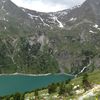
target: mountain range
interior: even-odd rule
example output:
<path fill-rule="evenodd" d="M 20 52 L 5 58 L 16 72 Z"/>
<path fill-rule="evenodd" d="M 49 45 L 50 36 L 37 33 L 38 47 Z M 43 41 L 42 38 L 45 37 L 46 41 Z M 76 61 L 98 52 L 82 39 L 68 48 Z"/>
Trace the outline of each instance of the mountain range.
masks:
<path fill-rule="evenodd" d="M 87 0 L 81 5 L 74 7 L 70 9 L 66 9 L 61 11 L 48 13 L 40 12 L 39 12 L 16 6 L 12 1 L 8 0 L 0 0 L 0 73 L 13 73 L 17 72 L 22 73 L 32 73 L 37 74 L 46 73 L 52 73 L 65 72 L 75 74 L 81 73 L 85 71 L 89 72 L 100 68 L 100 0 Z"/>

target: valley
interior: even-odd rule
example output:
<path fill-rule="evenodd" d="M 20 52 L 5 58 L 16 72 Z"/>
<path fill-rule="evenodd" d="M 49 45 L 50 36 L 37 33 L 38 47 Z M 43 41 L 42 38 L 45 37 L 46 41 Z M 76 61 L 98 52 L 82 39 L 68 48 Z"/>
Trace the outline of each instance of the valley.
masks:
<path fill-rule="evenodd" d="M 92 98 L 95 100 L 95 98 L 100 97 L 100 78 L 99 80 L 100 72 L 100 0 L 87 0 L 80 5 L 78 5 L 72 8 L 59 11 L 55 12 L 41 12 L 17 6 L 15 3 L 10 0 L 0 0 L 0 75 L 2 92 L 0 89 L 0 93 L 4 95 L 8 95 L 3 97 L 1 95 L 2 100 L 42 100 L 42 97 L 44 98 L 43 100 L 67 100 L 82 100 L 88 100 Z M 10 87 L 10 82 L 17 79 L 19 79 L 23 76 L 22 80 L 26 79 L 27 80 L 21 82 L 26 86 L 21 89 L 22 85 L 20 84 L 20 80 L 17 81 L 15 85 L 20 85 L 19 90 L 14 90 L 9 93 Z M 40 82 L 41 78 L 39 81 L 35 80 L 32 81 L 28 75 L 35 75 L 32 79 L 40 75 L 45 75 L 46 78 L 49 72 L 52 77 L 52 81 L 47 81 L 51 78 L 49 77 L 46 81 L 44 80 Z M 39 85 L 41 82 L 47 82 L 46 85 Z M 34 88 L 33 84 L 35 83 L 36 86 L 39 82 L 38 87 Z M 3 86 L 7 88 L 7 84 L 5 83 L 9 83 L 8 88 L 9 89 L 4 89 Z M 26 92 L 28 93 L 20 93 L 12 94 L 16 92 Z M 73 89 L 75 85 L 79 87 L 77 89 Z M 86 74 L 89 79 L 84 79 L 85 76 Z M 5 77 L 9 82 L 4 82 Z M 58 79 L 55 75 L 60 75 L 61 75 Z M 54 93 L 48 93 L 49 89 Z M 83 93 L 77 94 L 76 91 L 81 92 Z M 33 97 L 37 97 L 40 99 L 33 99 Z M 73 75 L 76 77 L 72 80 Z M 52 91 L 52 87 L 57 89 L 53 90 Z M 5 94 L 5 90 L 9 91 Z M 86 95 L 92 94 L 90 97 Z M 21 98 L 19 99 L 15 99 L 16 97 Z M 26 75 L 27 79 L 23 77 Z M 33 90 L 31 89 L 35 90 L 31 92 L 27 92 Z M 9 75 L 13 75 L 10 77 L 9 79 Z M 67 78 L 71 75 L 71 78 Z M 63 75 L 66 76 L 61 77 Z M 56 79 L 57 78 L 57 82 Z M 4 94 L 3 91 L 4 90 Z"/>

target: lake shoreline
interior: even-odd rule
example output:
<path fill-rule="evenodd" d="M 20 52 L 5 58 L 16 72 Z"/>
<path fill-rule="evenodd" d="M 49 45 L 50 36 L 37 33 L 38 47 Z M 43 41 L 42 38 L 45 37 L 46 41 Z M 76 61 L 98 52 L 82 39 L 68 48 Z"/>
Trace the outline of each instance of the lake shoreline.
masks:
<path fill-rule="evenodd" d="M 53 73 L 41 74 L 30 74 L 18 73 L 13 73 L 11 74 L 0 74 L 0 76 L 4 76 L 9 75 L 9 76 L 13 75 L 17 75 L 30 76 L 44 76 L 53 75 Z M 54 73 L 54 75 L 62 75 L 62 74 L 75 77 L 75 75 L 73 75 L 65 73 Z"/>

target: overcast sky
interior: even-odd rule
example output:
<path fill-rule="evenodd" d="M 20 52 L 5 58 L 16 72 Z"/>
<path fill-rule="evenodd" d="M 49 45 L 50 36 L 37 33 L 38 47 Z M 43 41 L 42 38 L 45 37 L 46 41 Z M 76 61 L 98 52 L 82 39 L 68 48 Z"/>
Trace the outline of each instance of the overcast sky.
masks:
<path fill-rule="evenodd" d="M 82 4 L 85 0 L 10 0 L 12 1 L 17 5 L 23 7 L 34 10 L 44 12 L 53 12 L 65 9 L 70 8 L 74 6 Z"/>

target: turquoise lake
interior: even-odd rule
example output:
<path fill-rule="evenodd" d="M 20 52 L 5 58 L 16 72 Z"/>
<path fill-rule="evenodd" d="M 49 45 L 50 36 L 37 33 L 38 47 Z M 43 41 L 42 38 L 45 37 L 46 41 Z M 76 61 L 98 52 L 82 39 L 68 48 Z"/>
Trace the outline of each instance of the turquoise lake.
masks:
<path fill-rule="evenodd" d="M 49 74 L 51 75 L 41 76 L 36 76 L 20 75 L 1 75 L 0 78 L 0 96 L 8 95 L 13 94 L 17 92 L 23 93 L 26 92 L 41 88 L 45 87 L 52 83 L 62 82 L 63 81 L 68 80 L 73 78 L 73 76 L 65 74 Z"/>

